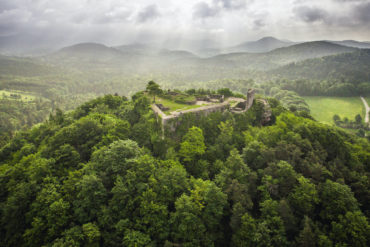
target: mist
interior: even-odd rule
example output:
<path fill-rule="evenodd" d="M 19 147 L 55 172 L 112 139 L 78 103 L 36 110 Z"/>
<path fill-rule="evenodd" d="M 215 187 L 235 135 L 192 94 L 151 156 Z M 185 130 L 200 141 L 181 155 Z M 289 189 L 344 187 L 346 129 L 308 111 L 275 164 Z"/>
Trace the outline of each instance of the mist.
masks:
<path fill-rule="evenodd" d="M 370 0 L 354 0 L 350 1 L 340 0 L 309 1 L 301 0 L 282 1 L 264 0 L 190 0 L 185 2 L 164 0 L 156 1 L 145 0 L 129 1 L 107 0 L 109 1 L 81 0 L 51 1 L 3 0 L 0 4 L 0 48 L 2 53 L 47 52 L 78 43 L 89 42 L 101 43 L 110 46 L 115 46 L 134 43 L 149 44 L 164 48 L 193 50 L 230 47 L 246 41 L 256 40 L 266 36 L 270 36 L 295 41 L 320 40 L 370 40 Z"/>

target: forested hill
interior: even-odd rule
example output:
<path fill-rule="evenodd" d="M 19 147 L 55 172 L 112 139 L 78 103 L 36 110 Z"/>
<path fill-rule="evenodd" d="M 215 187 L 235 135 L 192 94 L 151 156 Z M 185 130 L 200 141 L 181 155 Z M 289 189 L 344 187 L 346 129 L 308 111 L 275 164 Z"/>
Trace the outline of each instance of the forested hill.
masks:
<path fill-rule="evenodd" d="M 275 55 L 281 55 L 288 56 L 286 55 L 296 56 L 299 58 L 304 58 L 304 59 L 316 57 L 321 57 L 327 55 L 339 54 L 348 52 L 352 52 L 358 50 L 357 48 L 349 47 L 325 41 L 314 41 L 310 42 L 306 42 L 287 47 L 280 48 L 275 50 L 271 52 Z"/>
<path fill-rule="evenodd" d="M 0 55 L 0 71 L 1 77 L 9 75 L 16 76 L 25 76 L 29 77 L 54 74 L 58 72 L 56 68 L 44 64 L 40 64 L 29 58 L 22 58 L 12 57 Z"/>
<path fill-rule="evenodd" d="M 346 53 L 301 61 L 284 66 L 273 71 L 273 74 L 292 79 L 299 79 L 303 78 L 325 80 L 338 79 L 342 78 L 350 82 L 361 82 L 370 81 L 370 49 L 363 49 L 350 53 Z"/>
<path fill-rule="evenodd" d="M 59 111 L 46 122 L 24 132 L 20 132 L 0 150 L 0 246 L 369 246 L 370 186 L 369 182 L 370 146 L 369 142 L 313 120 L 304 112 L 289 112 L 273 99 L 268 99 L 272 113 L 271 122 L 266 126 L 260 126 L 263 106 L 256 101 L 250 110 L 242 114 L 214 112 L 204 117 L 184 115 L 176 132 L 162 139 L 161 127 L 149 106 L 151 100 L 142 93 L 136 93 L 129 102 L 125 97 L 109 95 L 87 102 L 68 114 Z"/>
<path fill-rule="evenodd" d="M 286 47 L 279 48 L 269 52 L 263 53 L 235 53 L 219 55 L 208 59 L 207 62 L 219 65 L 235 67 L 240 67 L 263 71 L 277 68 L 283 65 L 289 64 L 289 63 L 301 61 L 312 58 L 317 58 L 330 55 L 354 52 L 358 50 L 357 48 L 349 47 L 336 44 L 324 41 L 316 41 L 312 42 L 307 42 Z"/>
<path fill-rule="evenodd" d="M 256 41 L 251 41 L 242 43 L 236 46 L 226 49 L 227 52 L 244 52 L 259 53 L 268 52 L 278 48 L 285 47 L 289 46 L 294 44 L 294 42 L 280 40 L 273 37 L 264 37 Z"/>

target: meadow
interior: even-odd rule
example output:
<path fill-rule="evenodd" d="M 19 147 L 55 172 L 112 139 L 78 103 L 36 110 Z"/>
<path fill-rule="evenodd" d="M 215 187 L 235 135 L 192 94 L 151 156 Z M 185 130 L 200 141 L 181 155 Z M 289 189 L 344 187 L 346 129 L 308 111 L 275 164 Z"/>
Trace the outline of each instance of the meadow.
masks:
<path fill-rule="evenodd" d="M 0 90 L 0 99 L 6 98 L 8 99 L 12 99 L 25 101 L 27 102 L 32 101 L 36 99 L 36 96 L 32 94 L 16 90 Z M 16 95 L 16 97 L 12 97 L 12 95 Z"/>
<path fill-rule="evenodd" d="M 311 111 L 311 115 L 317 120 L 324 123 L 333 124 L 333 117 L 335 114 L 339 115 L 342 119 L 346 117 L 350 120 L 354 120 L 355 116 L 359 113 L 364 119 L 365 110 L 362 102 L 360 97 L 326 97 L 316 96 L 314 97 L 303 97 L 307 104 L 308 104 Z M 367 98 L 367 99 L 369 103 L 369 98 Z"/>
<path fill-rule="evenodd" d="M 192 105 L 182 104 L 166 99 L 158 97 L 156 99 L 156 103 L 162 104 L 166 107 L 170 108 L 170 110 L 165 112 L 166 113 L 173 112 L 171 111 L 183 110 L 187 110 L 200 107 L 203 105 Z"/>

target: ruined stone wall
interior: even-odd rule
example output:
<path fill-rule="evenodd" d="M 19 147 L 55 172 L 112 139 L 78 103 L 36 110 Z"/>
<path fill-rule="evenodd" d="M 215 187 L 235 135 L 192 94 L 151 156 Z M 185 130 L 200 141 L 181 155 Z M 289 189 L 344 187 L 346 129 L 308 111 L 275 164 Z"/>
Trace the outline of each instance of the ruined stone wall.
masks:
<path fill-rule="evenodd" d="M 247 109 L 251 108 L 253 104 L 255 92 L 254 89 L 249 89 L 247 93 Z"/>
<path fill-rule="evenodd" d="M 240 99 L 238 106 L 240 103 L 242 106 L 241 110 L 237 111 L 234 109 L 236 108 L 230 109 L 229 100 L 239 100 L 236 98 L 228 98 L 230 99 L 220 104 L 204 106 L 197 108 L 186 110 L 179 112 L 175 112 L 170 115 L 164 114 L 158 106 L 154 104 L 151 106 L 153 110 L 157 117 L 157 120 L 161 119 L 162 129 L 163 133 L 165 127 L 171 131 L 175 131 L 177 127 L 180 123 L 178 118 L 179 118 L 185 114 L 193 114 L 202 116 L 206 116 L 211 113 L 216 112 L 222 112 L 226 110 L 230 110 L 231 112 L 238 113 L 242 113 L 246 111 L 252 107 L 254 99 L 254 90 L 250 89 L 247 94 L 247 100 Z"/>

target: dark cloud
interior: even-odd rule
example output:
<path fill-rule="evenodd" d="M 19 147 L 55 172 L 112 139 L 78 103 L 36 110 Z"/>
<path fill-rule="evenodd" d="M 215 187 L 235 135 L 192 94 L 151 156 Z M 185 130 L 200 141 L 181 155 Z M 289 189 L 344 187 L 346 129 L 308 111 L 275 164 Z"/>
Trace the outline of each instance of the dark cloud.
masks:
<path fill-rule="evenodd" d="M 254 27 L 256 29 L 262 28 L 262 27 L 266 26 L 266 23 L 264 19 L 257 19 L 253 21 Z"/>
<path fill-rule="evenodd" d="M 254 0 L 188 0 L 182 1 L 160 0 L 155 1 L 151 0 L 126 1 L 118 0 L 55 0 L 51 1 L 41 0 L 0 0 L 0 41 L 6 39 L 12 44 L 10 37 L 17 37 L 18 45 L 24 42 L 24 46 L 31 44 L 57 46 L 87 41 L 111 44 L 129 43 L 135 41 L 149 40 L 149 36 L 159 43 L 168 36 L 179 36 L 183 39 L 190 39 L 198 35 L 207 38 L 221 39 L 226 43 L 232 43 L 248 39 L 258 38 L 262 29 L 265 34 L 273 33 L 285 38 L 296 39 L 296 33 L 301 33 L 300 39 L 321 39 L 328 37 L 369 40 L 370 34 L 370 0 L 294 0 L 290 1 Z M 291 15 L 296 16 L 292 21 Z M 313 30 L 311 23 L 315 24 Z M 156 25 L 151 25 L 155 21 Z"/>
<path fill-rule="evenodd" d="M 227 9 L 231 10 L 234 9 L 238 9 L 245 8 L 248 2 L 252 2 L 251 0 L 247 1 L 248 0 L 214 0 L 215 5 Z"/>
<path fill-rule="evenodd" d="M 137 20 L 140 24 L 141 23 L 147 22 L 153 20 L 157 18 L 161 15 L 158 9 L 157 5 L 153 4 L 146 7 L 141 11 L 138 13 Z"/>
<path fill-rule="evenodd" d="M 32 16 L 32 13 L 26 10 L 16 9 L 11 9 L 9 10 L 5 10 L 0 13 L 0 36 L 4 36 L 13 34 L 19 32 L 22 28 L 22 26 L 27 25 L 29 20 Z"/>
<path fill-rule="evenodd" d="M 367 2 L 356 6 L 354 9 L 354 18 L 355 18 L 360 22 L 365 24 L 369 24 L 370 22 L 370 2 Z"/>
<path fill-rule="evenodd" d="M 305 22 L 310 23 L 319 21 L 323 21 L 328 17 L 328 13 L 324 10 L 316 7 L 300 6 L 299 7 L 295 7 L 293 10 L 293 12 L 297 17 Z"/>
<path fill-rule="evenodd" d="M 247 5 L 249 3 L 253 2 L 253 0 L 213 0 L 211 4 L 204 2 L 197 3 L 194 7 L 193 17 L 196 18 L 205 18 L 214 17 L 218 15 L 224 11 L 230 11 L 244 9 Z"/>
<path fill-rule="evenodd" d="M 193 17 L 196 18 L 204 18 L 213 17 L 219 14 L 219 9 L 204 2 L 201 2 L 197 4 L 194 7 Z"/>
<path fill-rule="evenodd" d="M 8 10 L 16 8 L 17 4 L 16 6 L 15 2 L 11 1 L 4 0 L 0 1 L 0 13 L 6 10 Z"/>

